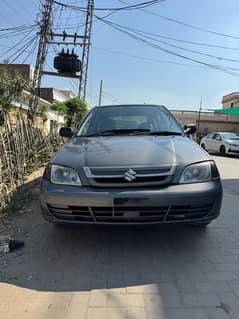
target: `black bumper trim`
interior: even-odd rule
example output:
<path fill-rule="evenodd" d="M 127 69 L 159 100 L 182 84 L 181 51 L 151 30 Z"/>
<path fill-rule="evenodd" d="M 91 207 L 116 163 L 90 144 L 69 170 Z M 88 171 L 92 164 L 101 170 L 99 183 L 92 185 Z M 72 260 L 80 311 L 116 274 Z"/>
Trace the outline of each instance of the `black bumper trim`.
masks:
<path fill-rule="evenodd" d="M 158 207 L 86 207 L 74 206 L 63 208 L 49 205 L 44 208 L 42 206 L 43 214 L 46 218 L 46 219 L 54 222 L 71 223 L 105 224 L 144 224 L 167 223 L 175 223 L 205 221 L 216 218 L 219 213 L 217 209 L 215 215 L 215 208 L 216 204 L 209 204 L 211 205 L 192 206 L 188 205 L 180 206 Z"/>

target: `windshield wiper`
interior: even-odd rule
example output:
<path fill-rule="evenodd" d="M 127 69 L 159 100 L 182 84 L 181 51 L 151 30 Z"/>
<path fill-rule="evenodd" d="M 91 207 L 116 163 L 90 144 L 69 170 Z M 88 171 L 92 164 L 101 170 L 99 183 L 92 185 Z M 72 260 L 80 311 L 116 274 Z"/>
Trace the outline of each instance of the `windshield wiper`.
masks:
<path fill-rule="evenodd" d="M 104 136 L 108 136 L 124 134 L 135 135 L 153 135 L 164 136 L 177 135 L 181 135 L 183 134 L 179 132 L 169 131 L 152 131 L 149 129 L 112 129 L 114 130 L 109 130 L 97 132 L 90 134 L 86 135 L 82 135 L 81 137 L 85 137 Z"/>
<path fill-rule="evenodd" d="M 108 130 L 99 132 L 91 133 L 93 134 L 83 135 L 86 137 L 103 136 L 117 135 L 124 134 L 131 134 L 138 135 L 146 133 L 148 134 L 151 131 L 148 129 L 115 129 L 111 130 Z"/>
<path fill-rule="evenodd" d="M 160 136 L 160 135 L 164 136 L 177 135 L 181 135 L 183 134 L 179 132 L 169 131 L 151 131 L 150 130 L 149 135 L 156 135 Z"/>

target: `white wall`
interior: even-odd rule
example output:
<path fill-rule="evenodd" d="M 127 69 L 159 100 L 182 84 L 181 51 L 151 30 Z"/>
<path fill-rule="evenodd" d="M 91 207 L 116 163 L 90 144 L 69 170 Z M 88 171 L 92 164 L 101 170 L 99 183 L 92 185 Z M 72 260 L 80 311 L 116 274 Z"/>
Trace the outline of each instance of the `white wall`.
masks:
<path fill-rule="evenodd" d="M 45 121 L 44 126 L 45 133 L 50 133 L 51 129 L 51 121 L 57 122 L 58 129 L 59 128 L 63 126 L 64 126 L 65 120 L 64 121 L 64 116 L 58 114 L 58 112 L 50 111 L 46 113 L 47 120 Z"/>

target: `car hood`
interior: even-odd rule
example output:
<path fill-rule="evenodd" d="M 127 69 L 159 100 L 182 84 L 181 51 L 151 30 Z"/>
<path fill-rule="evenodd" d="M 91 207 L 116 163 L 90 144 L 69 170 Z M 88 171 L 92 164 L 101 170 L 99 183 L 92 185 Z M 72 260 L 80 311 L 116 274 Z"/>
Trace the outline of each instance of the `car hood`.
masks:
<path fill-rule="evenodd" d="M 225 143 L 226 142 L 230 144 L 237 145 L 239 146 L 239 139 L 225 139 Z"/>
<path fill-rule="evenodd" d="M 180 165 L 184 166 L 194 162 L 209 160 L 210 156 L 197 144 L 188 138 L 181 136 L 111 136 L 109 137 L 79 138 L 73 138 L 59 150 L 51 161 L 51 163 L 57 164 L 74 168 L 78 170 L 82 167 L 99 167 L 126 166 L 128 167 L 143 166 Z"/>

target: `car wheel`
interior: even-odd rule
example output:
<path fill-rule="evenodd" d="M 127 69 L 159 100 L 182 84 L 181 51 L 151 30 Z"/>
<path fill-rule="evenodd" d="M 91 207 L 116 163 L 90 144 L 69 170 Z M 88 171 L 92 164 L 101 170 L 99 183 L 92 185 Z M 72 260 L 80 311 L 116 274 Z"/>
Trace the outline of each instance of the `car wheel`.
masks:
<path fill-rule="evenodd" d="M 201 146 L 205 151 L 206 149 L 205 144 L 201 144 Z"/>
<path fill-rule="evenodd" d="M 225 155 L 226 153 L 226 149 L 224 145 L 221 145 L 220 150 L 219 151 L 221 155 Z"/>
<path fill-rule="evenodd" d="M 208 221 L 204 222 L 198 222 L 189 224 L 190 226 L 197 227 L 207 227 L 211 222 L 212 221 Z"/>

